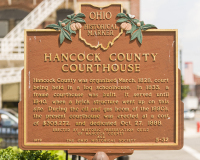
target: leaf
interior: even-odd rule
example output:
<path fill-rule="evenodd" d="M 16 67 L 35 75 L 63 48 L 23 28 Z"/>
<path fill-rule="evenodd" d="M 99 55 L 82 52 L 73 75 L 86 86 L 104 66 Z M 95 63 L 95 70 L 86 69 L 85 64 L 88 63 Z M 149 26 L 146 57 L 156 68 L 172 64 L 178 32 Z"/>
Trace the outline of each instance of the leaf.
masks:
<path fill-rule="evenodd" d="M 71 37 L 68 32 L 63 29 L 61 29 L 60 36 L 59 35 L 60 44 L 62 44 L 65 38 L 69 40 L 71 40 Z"/>
<path fill-rule="evenodd" d="M 76 14 L 74 18 L 79 17 L 84 17 L 86 16 L 82 13 L 78 13 L 77 16 Z"/>
<path fill-rule="evenodd" d="M 144 25 L 144 21 L 143 21 L 140 22 L 142 27 Z"/>
<path fill-rule="evenodd" d="M 142 30 L 144 30 L 144 31 L 151 28 L 158 28 L 154 25 L 150 24 L 147 24 L 142 26 Z"/>
<path fill-rule="evenodd" d="M 70 26 L 70 23 L 69 23 L 64 27 L 62 28 L 66 29 L 71 35 L 72 33 L 76 34 L 76 31 L 73 31 Z"/>
<path fill-rule="evenodd" d="M 61 22 L 66 24 L 71 21 L 69 19 L 65 19 Z"/>
<path fill-rule="evenodd" d="M 86 23 L 85 20 L 84 20 L 81 18 L 75 18 L 74 21 L 77 22 L 82 23 Z"/>
<path fill-rule="evenodd" d="M 128 19 L 130 20 L 134 19 L 130 17 L 128 13 L 127 15 Z"/>
<path fill-rule="evenodd" d="M 51 24 L 49 25 L 48 25 L 44 28 L 51 28 L 56 30 L 60 30 L 60 26 L 59 26 L 55 24 Z"/>
<path fill-rule="evenodd" d="M 62 21 L 58 21 L 58 27 L 59 25 L 62 29 Z"/>
<path fill-rule="evenodd" d="M 71 19 L 76 15 L 74 14 L 70 14 L 72 15 L 67 15 L 67 18 Z"/>
<path fill-rule="evenodd" d="M 141 29 L 138 30 L 140 30 L 139 34 L 137 38 L 140 44 L 142 44 L 142 40 L 143 38 Z"/>
<path fill-rule="evenodd" d="M 138 30 L 138 27 L 134 24 L 132 24 L 132 26 L 131 30 L 126 31 L 126 34 L 134 32 L 137 28 Z"/>
<path fill-rule="evenodd" d="M 133 22 L 137 24 L 139 22 L 141 22 L 137 19 L 131 19 Z"/>
<path fill-rule="evenodd" d="M 118 19 L 116 23 L 122 23 L 128 20 L 127 18 L 122 18 Z"/>
<path fill-rule="evenodd" d="M 71 14 L 71 17 L 74 18 L 75 14 L 73 14 L 75 13 Z"/>
<path fill-rule="evenodd" d="M 118 13 L 116 17 L 126 17 L 127 19 L 127 15 L 123 13 Z"/>
<path fill-rule="evenodd" d="M 61 29 L 61 31 L 59 37 L 60 44 L 62 44 L 64 40 L 64 38 L 65 38 L 63 33 Z"/>
<path fill-rule="evenodd" d="M 70 40 L 71 42 L 71 37 L 69 33 L 63 29 L 61 29 L 61 31 L 66 39 Z"/>
<path fill-rule="evenodd" d="M 142 32 L 140 28 L 132 34 L 130 42 L 131 41 L 135 39 L 136 37 L 141 45 L 142 42 L 143 37 L 142 36 Z"/>
<path fill-rule="evenodd" d="M 141 31 L 139 28 L 138 30 L 137 30 L 132 34 L 131 38 L 130 42 L 131 41 L 138 37 Z"/>

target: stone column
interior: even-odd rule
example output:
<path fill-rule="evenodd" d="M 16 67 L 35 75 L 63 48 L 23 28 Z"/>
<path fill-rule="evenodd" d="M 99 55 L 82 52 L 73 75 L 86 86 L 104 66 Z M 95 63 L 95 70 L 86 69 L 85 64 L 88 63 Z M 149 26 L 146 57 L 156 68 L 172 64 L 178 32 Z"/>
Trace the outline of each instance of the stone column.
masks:
<path fill-rule="evenodd" d="M 140 0 L 130 0 L 130 14 L 135 15 L 135 18 L 140 20 Z"/>
<path fill-rule="evenodd" d="M 76 15 L 79 11 L 78 12 L 77 0 L 73 0 L 74 8 L 74 12 Z"/>
<path fill-rule="evenodd" d="M 68 9 L 69 5 L 68 7 L 69 0 L 65 0 L 65 9 Z"/>

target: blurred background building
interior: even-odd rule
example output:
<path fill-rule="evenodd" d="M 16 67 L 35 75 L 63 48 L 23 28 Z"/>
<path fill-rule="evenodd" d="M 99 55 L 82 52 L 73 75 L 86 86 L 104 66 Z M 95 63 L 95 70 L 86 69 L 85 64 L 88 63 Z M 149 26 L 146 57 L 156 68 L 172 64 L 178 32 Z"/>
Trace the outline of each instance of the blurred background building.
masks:
<path fill-rule="evenodd" d="M 199 109 L 200 103 L 200 76 L 194 74 L 193 69 L 193 62 L 185 62 L 184 75 L 184 81 L 183 85 L 188 86 L 188 91 L 187 95 L 183 101 L 184 102 L 184 106 L 185 110 L 195 110 Z"/>
<path fill-rule="evenodd" d="M 75 13 L 79 13 L 79 9 L 80 3 L 89 3 L 100 6 L 104 6 L 113 3 L 121 3 L 123 7 L 123 13 L 129 13 L 135 15 L 137 19 L 139 19 L 140 7 L 140 0 L 100 0 L 102 1 L 94 0 L 1 0 L 0 3 L 0 108 L 11 108 L 17 110 L 19 100 L 20 102 L 21 70 L 23 69 L 24 53 L 24 29 L 42 29 L 49 24 L 55 23 L 59 20 L 63 20 L 69 14 Z"/>
<path fill-rule="evenodd" d="M 194 75 L 193 68 L 193 62 L 185 62 L 184 75 L 184 85 L 189 85 L 190 90 L 188 94 L 190 96 L 196 96 L 200 98 L 200 76 L 199 76 L 195 74 Z"/>

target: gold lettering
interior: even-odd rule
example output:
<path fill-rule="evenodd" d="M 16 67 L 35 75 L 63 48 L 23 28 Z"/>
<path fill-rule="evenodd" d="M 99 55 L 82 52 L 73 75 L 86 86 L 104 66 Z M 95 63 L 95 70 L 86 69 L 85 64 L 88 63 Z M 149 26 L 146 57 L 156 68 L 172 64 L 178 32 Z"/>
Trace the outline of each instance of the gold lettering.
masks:
<path fill-rule="evenodd" d="M 80 60 L 80 62 L 84 61 L 85 57 L 85 54 L 81 53 L 79 53 L 77 58 L 79 62 Z M 80 59 L 80 57 L 81 55 L 83 59 Z"/>
<path fill-rule="evenodd" d="M 120 64 L 120 70 L 121 72 L 125 72 L 126 70 L 126 64 L 124 64 L 124 71 L 122 68 L 123 64 Z"/>
<path fill-rule="evenodd" d="M 102 35 L 104 35 L 105 37 L 106 33 L 105 32 L 107 31 L 104 32 L 102 29 Z"/>
<path fill-rule="evenodd" d="M 90 16 L 89 14 L 90 19 L 92 19 L 92 20 L 96 18 L 96 16 L 95 12 L 90 12 Z M 93 18 L 92 16 L 93 13 Z"/>
<path fill-rule="evenodd" d="M 87 30 L 88 28 L 88 24 L 85 24 L 84 26 L 84 30 Z"/>
<path fill-rule="evenodd" d="M 119 53 L 117 57 L 117 60 L 120 61 L 124 61 L 125 57 L 126 56 L 122 53 Z M 122 56 L 122 59 L 120 59 L 120 56 Z"/>
<path fill-rule="evenodd" d="M 136 64 L 134 65 L 135 67 L 135 72 L 140 72 L 140 64 Z"/>
<path fill-rule="evenodd" d="M 110 33 L 110 35 L 114 36 L 113 35 L 113 30 L 111 30 Z"/>
<path fill-rule="evenodd" d="M 142 57 L 143 56 L 145 56 L 145 60 L 143 61 L 147 62 L 147 56 L 149 56 L 149 53 L 143 53 Z"/>
<path fill-rule="evenodd" d="M 99 55 L 100 57 L 100 53 L 95 53 L 95 58 L 94 56 L 95 60 L 95 63 L 98 59 L 98 62 L 101 62 Z"/>
<path fill-rule="evenodd" d="M 94 64 L 94 65 L 96 68 L 96 72 L 99 72 L 99 67 L 101 67 L 101 64 Z"/>
<path fill-rule="evenodd" d="M 110 64 L 107 65 L 107 68 L 105 65 L 107 64 L 103 64 L 103 71 L 104 73 L 106 68 L 108 73 L 109 71 L 110 73 Z"/>
<path fill-rule="evenodd" d="M 128 67 L 128 72 L 132 72 L 134 70 L 133 65 L 134 64 L 129 64 Z"/>
<path fill-rule="evenodd" d="M 86 56 L 86 60 L 91 62 L 92 60 L 93 62 L 93 59 L 89 59 L 89 56 L 94 56 L 92 55 L 94 54 L 90 53 Z"/>
<path fill-rule="evenodd" d="M 102 23 L 100 26 L 100 29 L 104 29 L 104 25 Z"/>
<path fill-rule="evenodd" d="M 68 62 L 68 53 L 65 54 L 67 55 L 61 54 L 61 61 L 62 63 L 64 58 L 66 62 L 67 60 Z"/>
<path fill-rule="evenodd" d="M 45 57 L 44 58 L 44 62 L 47 62 L 47 57 L 49 60 L 50 63 L 51 61 L 51 54 L 50 52 L 48 57 L 46 52 L 44 55 Z"/>
<path fill-rule="evenodd" d="M 109 12 L 106 12 L 106 19 L 109 20 L 112 16 L 111 12 L 107 11 Z M 109 15 L 108 16 L 108 14 L 109 14 Z"/>
<path fill-rule="evenodd" d="M 101 31 L 99 29 L 97 32 L 98 37 L 100 35 L 101 37 Z"/>
<path fill-rule="evenodd" d="M 68 72 L 69 71 L 64 69 L 65 66 L 68 67 L 68 64 L 64 64 L 62 67 L 62 71 L 64 72 Z"/>
<path fill-rule="evenodd" d="M 93 72 L 92 68 L 92 64 L 86 64 L 86 68 L 87 72 L 90 72 L 88 71 Z"/>
<path fill-rule="evenodd" d="M 58 63 L 60 60 L 58 54 L 56 52 L 56 57 L 55 55 L 53 62 L 55 62 L 56 58 Z"/>
<path fill-rule="evenodd" d="M 73 55 L 76 56 L 76 53 L 72 53 L 71 55 L 70 53 L 69 60 L 74 62 L 75 61 L 77 60 L 71 58 Z"/>
<path fill-rule="evenodd" d="M 132 53 L 130 53 L 130 60 L 128 57 L 128 53 L 125 55 L 127 55 L 126 58 L 127 56 L 126 60 L 128 61 L 132 61 Z"/>
<path fill-rule="evenodd" d="M 137 56 L 136 52 L 134 55 L 135 59 L 134 60 L 136 63 L 136 57 L 140 63 L 140 52 Z"/>
<path fill-rule="evenodd" d="M 154 56 L 154 53 L 151 53 L 151 55 L 153 58 L 153 62 L 155 62 L 155 59 L 157 55 L 157 52 Z"/>
<path fill-rule="evenodd" d="M 110 34 L 109 30 L 107 30 L 106 33 L 107 36 L 111 35 Z"/>
<path fill-rule="evenodd" d="M 102 18 L 102 12 L 98 13 L 97 11 L 96 13 L 96 19 L 97 21 L 99 16 L 101 21 Z"/>
<path fill-rule="evenodd" d="M 112 59 L 111 56 L 113 55 L 116 56 L 116 53 L 112 53 L 112 54 L 111 53 L 109 57 L 110 61 L 115 62 L 116 60 L 117 59 Z"/>
<path fill-rule="evenodd" d="M 119 66 L 117 64 L 113 64 L 111 67 L 111 71 L 116 72 L 119 70 Z"/>
<path fill-rule="evenodd" d="M 70 71 L 72 72 L 76 72 L 77 70 L 77 65 L 76 64 L 72 64 L 71 66 L 70 64 Z M 73 65 L 74 67 L 76 69 L 73 69 Z"/>
<path fill-rule="evenodd" d="M 85 64 L 82 64 L 83 68 L 81 71 L 81 64 L 79 64 L 79 68 L 78 66 L 79 70 L 79 72 L 84 72 L 85 68 Z"/>

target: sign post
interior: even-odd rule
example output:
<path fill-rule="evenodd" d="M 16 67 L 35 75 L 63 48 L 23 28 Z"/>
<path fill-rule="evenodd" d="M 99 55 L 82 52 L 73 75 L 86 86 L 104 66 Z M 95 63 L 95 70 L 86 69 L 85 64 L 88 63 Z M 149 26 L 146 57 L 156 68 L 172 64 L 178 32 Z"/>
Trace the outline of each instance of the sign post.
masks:
<path fill-rule="evenodd" d="M 19 144 L 20 148 L 29 150 L 44 149 L 60 149 L 67 150 L 71 154 L 77 154 L 91 159 L 97 152 L 102 151 L 106 153 L 110 159 L 133 153 L 133 150 L 155 150 L 178 149 L 182 148 L 183 142 L 183 105 L 180 99 L 180 73 L 178 69 L 178 51 L 177 30 L 161 30 L 150 24 L 146 24 L 142 21 L 135 19 L 133 15 L 129 15 L 122 13 L 122 6 L 118 4 L 100 7 L 89 4 L 81 4 L 81 13 L 74 15 L 68 15 L 67 18 L 57 24 L 48 25 L 47 29 L 33 30 L 25 30 L 25 57 L 24 70 L 22 73 L 22 100 L 19 104 Z"/>

